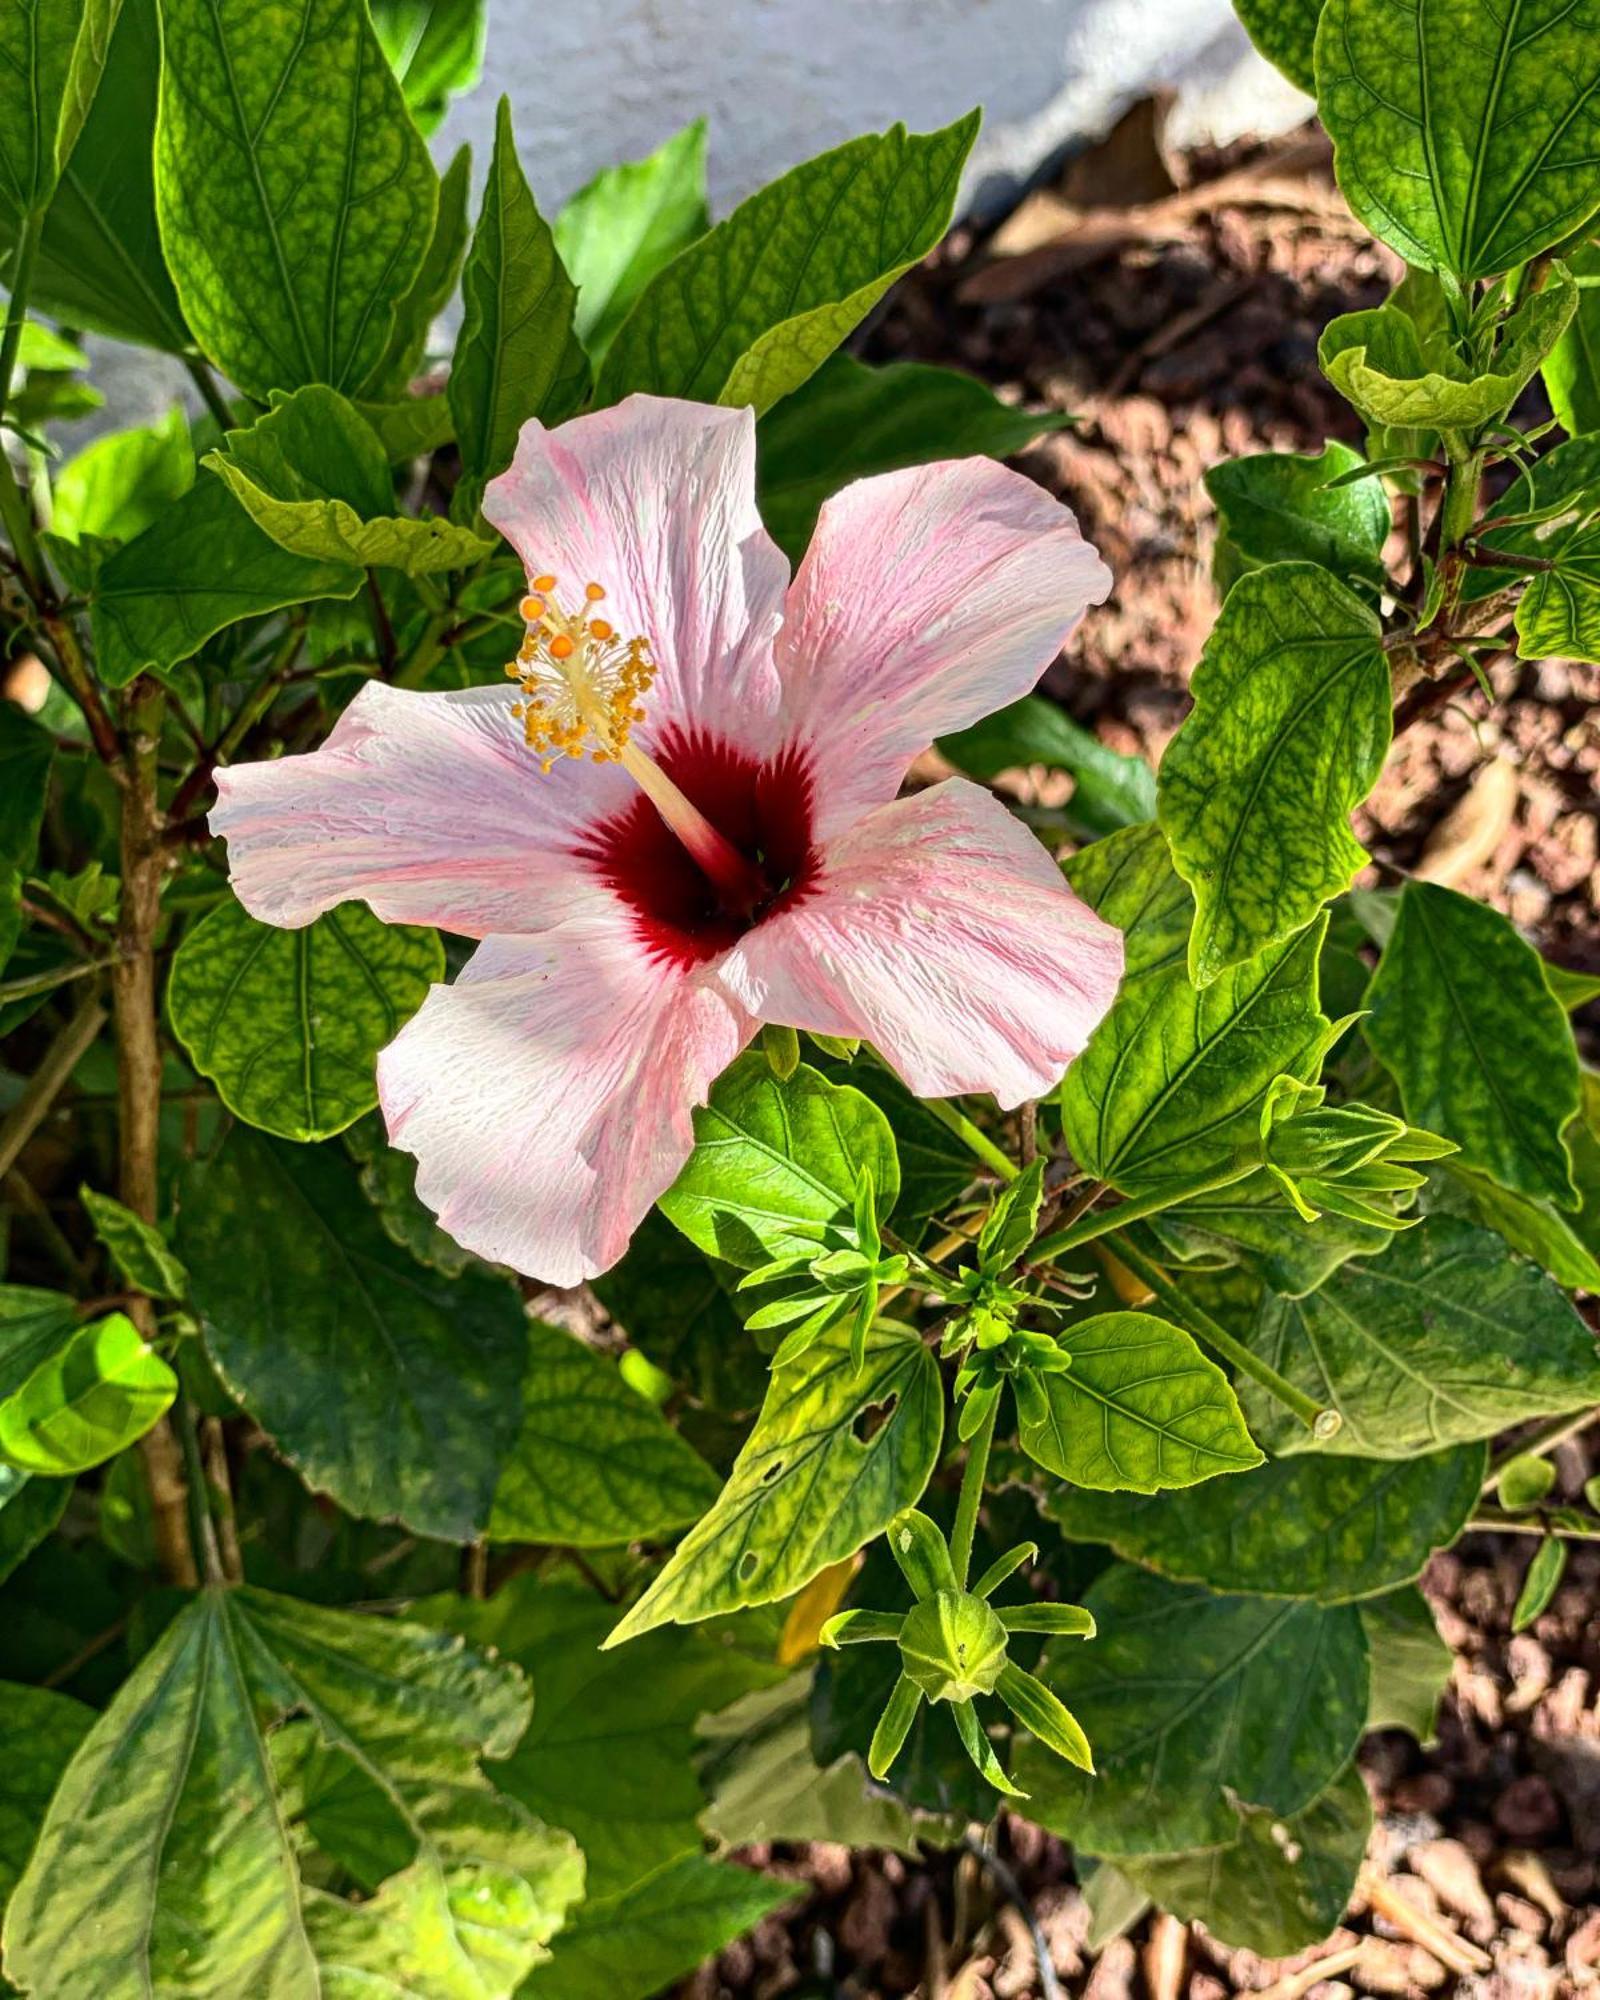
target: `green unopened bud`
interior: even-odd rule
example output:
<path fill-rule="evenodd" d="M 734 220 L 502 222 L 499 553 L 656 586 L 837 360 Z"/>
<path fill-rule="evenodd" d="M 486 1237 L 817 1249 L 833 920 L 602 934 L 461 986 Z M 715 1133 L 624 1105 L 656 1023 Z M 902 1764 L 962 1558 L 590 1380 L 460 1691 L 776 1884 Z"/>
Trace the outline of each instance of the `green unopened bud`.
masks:
<path fill-rule="evenodd" d="M 961 1702 L 994 1689 L 1006 1664 L 1007 1635 L 998 1615 L 983 1599 L 970 1593 L 942 1590 L 913 1606 L 902 1625 L 899 1641 L 904 1671 L 928 1699 Z"/>

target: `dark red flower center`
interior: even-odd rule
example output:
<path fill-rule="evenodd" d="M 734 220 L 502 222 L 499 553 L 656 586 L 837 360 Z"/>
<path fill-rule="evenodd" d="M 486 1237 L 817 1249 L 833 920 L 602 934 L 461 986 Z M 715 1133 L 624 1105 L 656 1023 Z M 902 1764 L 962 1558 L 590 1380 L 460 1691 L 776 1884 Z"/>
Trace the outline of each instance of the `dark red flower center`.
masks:
<path fill-rule="evenodd" d="M 816 882 L 817 858 L 813 843 L 813 789 L 809 761 L 793 748 L 766 763 L 705 732 L 669 730 L 651 746 L 655 761 L 707 819 L 758 872 L 761 887 L 756 895 L 734 901 L 711 880 L 667 826 L 642 791 L 624 810 L 595 827 L 580 852 L 632 911 L 639 934 L 653 953 L 688 968 L 722 954 L 758 922 L 807 896 Z"/>

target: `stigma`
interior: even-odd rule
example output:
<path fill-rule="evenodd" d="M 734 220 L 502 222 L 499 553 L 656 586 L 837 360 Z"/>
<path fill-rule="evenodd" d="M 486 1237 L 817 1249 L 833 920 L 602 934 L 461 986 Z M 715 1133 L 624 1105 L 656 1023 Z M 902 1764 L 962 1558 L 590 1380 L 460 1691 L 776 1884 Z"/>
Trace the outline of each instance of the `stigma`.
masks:
<path fill-rule="evenodd" d="M 558 578 L 547 574 L 534 577 L 519 609 L 526 629 L 516 658 L 505 666 L 507 677 L 518 682 L 522 692 L 511 713 L 523 722 L 525 740 L 547 773 L 562 756 L 598 762 L 622 761 L 634 725 L 645 717 L 641 701 L 654 679 L 655 665 L 647 638 L 623 638 L 598 611 L 606 592 L 597 581 L 585 584 L 582 607 L 568 611 L 557 601 Z"/>

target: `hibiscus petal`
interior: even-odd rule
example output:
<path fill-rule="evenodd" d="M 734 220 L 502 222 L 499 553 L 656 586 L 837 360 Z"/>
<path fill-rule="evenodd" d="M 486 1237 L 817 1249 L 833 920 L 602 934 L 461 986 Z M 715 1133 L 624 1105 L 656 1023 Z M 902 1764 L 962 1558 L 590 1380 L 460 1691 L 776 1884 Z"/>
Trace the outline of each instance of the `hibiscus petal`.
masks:
<path fill-rule="evenodd" d="M 651 956 L 617 902 L 601 889 L 574 886 L 567 919 L 538 936 L 487 938 L 452 987 L 435 987 L 419 1012 L 378 1059 L 379 1093 L 392 1141 L 418 1158 L 417 1192 L 452 1236 L 477 1254 L 547 1283 L 567 1286 L 603 1271 L 620 1258 L 652 1202 L 671 1185 L 694 1144 L 691 1111 L 755 1032 L 756 1022 L 705 978 Z"/>
<path fill-rule="evenodd" d="M 557 577 L 556 600 L 576 604 L 589 580 L 606 588 L 605 616 L 624 636 L 648 636 L 658 668 L 640 743 L 673 721 L 710 730 L 760 751 L 770 746 L 782 697 L 771 649 L 789 579 L 788 564 L 762 526 L 755 499 L 754 413 L 635 394 L 614 407 L 548 430 L 535 419 L 523 427 L 512 466 L 486 489 L 483 512 L 514 546 L 532 576 L 547 572 Z"/>
<path fill-rule="evenodd" d="M 893 797 L 911 760 L 938 736 L 958 731 L 1030 691 L 1089 607 L 1105 600 L 1112 576 L 1067 509 L 1026 478 L 986 460 L 970 459 L 894 472 L 854 483 L 827 502 L 790 594 L 777 650 L 790 733 L 814 747 L 822 835 L 838 831 L 866 809 Z"/>
<path fill-rule="evenodd" d="M 953 780 L 870 813 L 825 851 L 819 888 L 799 904 L 755 927 L 723 961 L 717 976 L 745 1007 L 765 1018 L 820 1033 L 868 1039 L 920 1096 L 991 1092 L 1007 1107 L 1051 1089 L 1113 1000 L 1122 970 L 1122 937 L 1076 898 L 1045 849 L 991 794 L 965 780 Z"/>
<path fill-rule="evenodd" d="M 626 807 L 634 788 L 618 770 L 561 760 L 543 775 L 511 710 L 517 694 L 508 687 L 430 694 L 369 683 L 352 702 L 321 749 L 310 754 L 233 767 L 217 774 L 218 803 L 208 817 L 212 832 L 227 837 L 233 888 L 252 915 L 278 925 L 301 926 L 342 900 L 363 899 L 386 921 L 431 923 L 471 937 L 527 929 L 560 914 L 576 865 L 570 852 L 596 820 Z"/>

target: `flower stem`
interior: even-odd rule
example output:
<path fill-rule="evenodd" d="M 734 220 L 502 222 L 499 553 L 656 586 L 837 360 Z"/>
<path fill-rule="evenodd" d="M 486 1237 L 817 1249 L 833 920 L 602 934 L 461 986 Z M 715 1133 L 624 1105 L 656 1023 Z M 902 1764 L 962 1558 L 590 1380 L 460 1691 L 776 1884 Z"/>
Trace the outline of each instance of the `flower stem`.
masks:
<path fill-rule="evenodd" d="M 1291 1411 L 1312 1432 L 1323 1440 L 1335 1434 L 1342 1423 L 1337 1412 L 1317 1404 L 1251 1351 L 1169 1282 L 1164 1272 L 1119 1234 L 1112 1239 L 1113 1254 L 1147 1285 L 1158 1300 L 1192 1332 Z"/>
<path fill-rule="evenodd" d="M 951 1560 L 958 1588 L 965 1589 L 969 1575 L 977 1522 L 999 1409 L 997 1396 L 972 1441 L 964 1471 L 950 1547 Z"/>
<path fill-rule="evenodd" d="M 1162 1192 L 1124 1202 L 1110 1209 L 1087 1213 L 1053 1235 L 1037 1241 L 1028 1252 L 1028 1261 L 1046 1261 L 1127 1224 L 1177 1205 L 1186 1200 L 1232 1185 L 1256 1170 L 1258 1162 L 1250 1160 L 1223 1173 L 1199 1177 Z"/>

